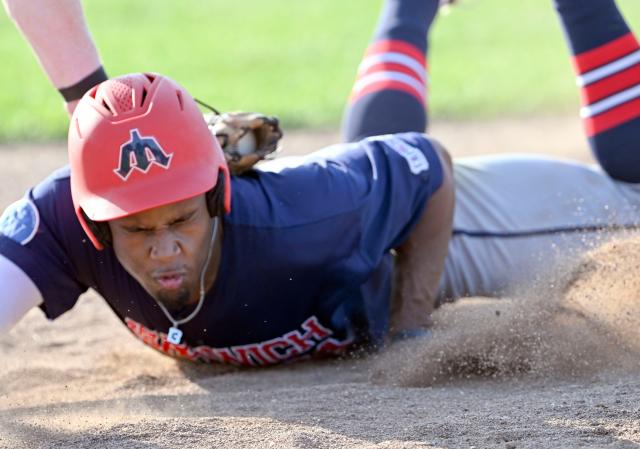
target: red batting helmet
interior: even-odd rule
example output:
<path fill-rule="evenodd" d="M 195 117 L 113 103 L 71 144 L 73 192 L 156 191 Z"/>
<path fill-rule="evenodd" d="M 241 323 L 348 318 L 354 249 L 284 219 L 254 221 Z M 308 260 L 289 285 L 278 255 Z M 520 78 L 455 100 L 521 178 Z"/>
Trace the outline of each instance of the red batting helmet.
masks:
<path fill-rule="evenodd" d="M 225 158 L 216 138 L 212 135 L 196 103 L 186 90 L 169 78 L 157 74 L 135 73 L 108 80 L 89 90 L 80 101 L 72 117 L 68 137 L 68 150 L 71 169 L 71 190 L 75 211 L 84 230 L 97 249 L 104 248 L 85 220 L 84 213 L 90 220 L 100 222 L 124 217 L 152 208 L 187 199 L 206 192 L 215 187 L 221 170 L 225 178 L 224 204 L 226 212 L 230 212 L 231 184 Z"/>

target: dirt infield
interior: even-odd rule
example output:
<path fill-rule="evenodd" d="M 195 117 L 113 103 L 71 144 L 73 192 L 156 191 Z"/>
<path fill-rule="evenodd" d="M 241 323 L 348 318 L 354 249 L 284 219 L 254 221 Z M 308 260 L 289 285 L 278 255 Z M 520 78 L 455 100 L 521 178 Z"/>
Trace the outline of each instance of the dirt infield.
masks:
<path fill-rule="evenodd" d="M 640 241 L 613 242 L 593 252 L 567 272 L 563 282 L 512 300 L 468 300 L 443 308 L 436 317 L 437 341 L 404 343 L 393 351 L 359 360 L 335 360 L 256 370 L 179 363 L 145 346 L 131 335 L 95 294 L 87 294 L 73 310 L 51 324 L 35 309 L 7 336 L 0 336 L 0 448 L 178 448 L 562 448 L 577 447 L 640 448 L 640 315 L 635 315 L 640 284 L 635 275 L 640 265 Z M 539 152 L 589 161 L 579 122 L 571 117 L 476 123 L 435 123 L 432 130 L 455 156 L 507 151 Z M 9 146 L 0 149 L 0 209 L 18 197 L 26 188 L 66 160 L 62 144 L 45 146 Z M 321 132 L 288 134 L 284 154 L 302 153 L 337 141 L 336 134 Z"/>

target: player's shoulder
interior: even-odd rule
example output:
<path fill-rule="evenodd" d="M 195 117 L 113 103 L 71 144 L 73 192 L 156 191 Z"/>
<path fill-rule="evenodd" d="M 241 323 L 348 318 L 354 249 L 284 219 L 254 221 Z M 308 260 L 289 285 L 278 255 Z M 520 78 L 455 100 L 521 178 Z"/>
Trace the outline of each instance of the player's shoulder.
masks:
<path fill-rule="evenodd" d="M 266 227 L 287 227 L 304 225 L 351 213 L 358 210 L 370 189 L 371 177 L 371 168 L 364 152 L 358 150 L 358 144 L 342 144 L 329 147 L 305 156 L 284 157 L 264 164 L 258 169 L 238 177 L 234 177 L 232 183 L 232 213 L 229 219 L 238 224 Z M 349 154 L 349 160 L 342 158 L 344 154 Z"/>
<path fill-rule="evenodd" d="M 70 188 L 70 173 L 69 166 L 64 166 L 54 171 L 44 179 L 34 186 L 28 189 L 24 197 L 17 200 L 7 207 L 7 211 L 20 205 L 28 205 L 35 208 L 47 210 L 63 205 L 67 202 L 71 203 Z"/>
<path fill-rule="evenodd" d="M 69 167 L 65 166 L 53 172 L 46 178 L 27 191 L 25 195 L 5 208 L 0 217 L 0 234 L 23 245 L 29 243 L 37 234 L 45 228 L 52 232 L 57 232 L 59 238 L 66 232 L 74 228 L 74 215 L 70 192 Z"/>
<path fill-rule="evenodd" d="M 66 196 L 70 195 L 70 168 L 68 164 L 54 171 L 44 179 L 33 187 L 32 191 L 32 195 L 35 199 L 39 199 L 54 196 Z M 58 200 L 62 200 L 62 198 L 58 198 Z"/>
<path fill-rule="evenodd" d="M 265 227 L 278 227 L 299 226 L 350 214 L 357 215 L 358 211 L 368 208 L 373 204 L 381 204 L 392 189 L 391 184 L 408 184 L 401 181 L 411 174 L 423 182 L 425 178 L 435 180 L 440 176 L 437 172 L 439 167 L 435 150 L 428 137 L 420 133 L 406 133 L 367 138 L 358 142 L 333 145 L 304 156 L 285 157 L 263 164 L 259 169 L 232 179 L 232 213 L 228 220 L 237 224 Z"/>

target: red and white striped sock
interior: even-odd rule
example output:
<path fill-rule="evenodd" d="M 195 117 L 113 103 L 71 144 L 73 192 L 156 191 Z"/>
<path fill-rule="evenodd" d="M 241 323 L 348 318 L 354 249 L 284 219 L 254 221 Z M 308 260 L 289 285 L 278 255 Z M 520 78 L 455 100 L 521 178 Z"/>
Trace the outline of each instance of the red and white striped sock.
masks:
<path fill-rule="evenodd" d="M 575 70 L 577 74 L 577 83 L 581 89 L 582 106 L 580 114 L 584 121 L 586 133 L 590 138 L 623 124 L 640 116 L 640 44 L 631 32 L 610 42 L 574 56 L 573 61 Z"/>
<path fill-rule="evenodd" d="M 355 141 L 368 136 L 384 134 L 408 132 L 424 132 L 428 122 L 427 105 L 427 69 L 428 33 L 438 11 L 439 0 L 384 0 L 382 10 L 372 40 L 365 53 L 357 74 L 343 118 L 342 130 L 345 141 Z"/>
<path fill-rule="evenodd" d="M 368 94 L 385 90 L 398 90 L 409 94 L 426 107 L 426 88 L 428 81 L 426 56 L 420 49 L 406 42 L 399 40 L 380 40 L 369 46 L 359 67 L 356 80 L 349 100 L 351 104 Z"/>

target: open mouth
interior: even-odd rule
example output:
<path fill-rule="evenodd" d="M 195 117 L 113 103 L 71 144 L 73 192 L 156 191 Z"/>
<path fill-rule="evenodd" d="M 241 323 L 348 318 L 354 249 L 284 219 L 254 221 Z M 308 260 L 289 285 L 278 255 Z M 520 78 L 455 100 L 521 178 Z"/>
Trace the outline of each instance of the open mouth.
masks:
<path fill-rule="evenodd" d="M 167 273 L 159 274 L 154 276 L 154 280 L 164 289 L 168 290 L 172 290 L 179 289 L 184 283 L 187 276 L 183 273 L 177 273 Z"/>

